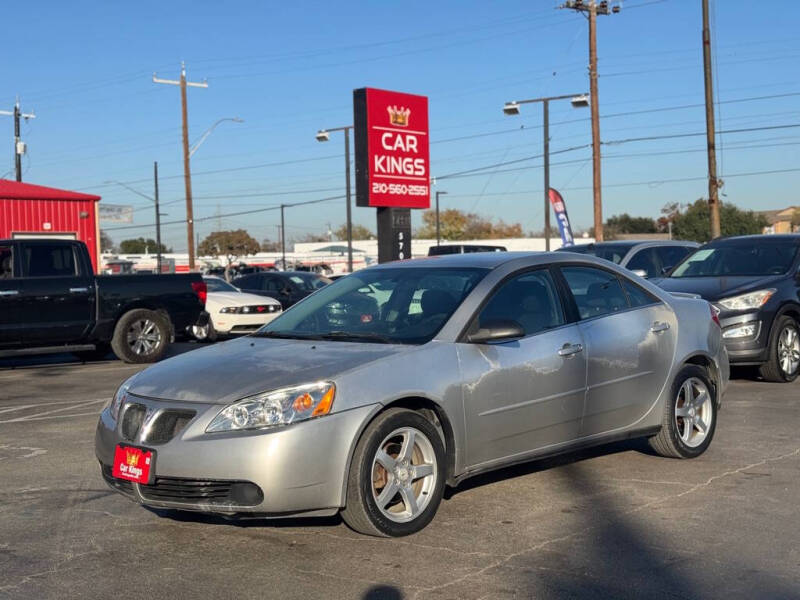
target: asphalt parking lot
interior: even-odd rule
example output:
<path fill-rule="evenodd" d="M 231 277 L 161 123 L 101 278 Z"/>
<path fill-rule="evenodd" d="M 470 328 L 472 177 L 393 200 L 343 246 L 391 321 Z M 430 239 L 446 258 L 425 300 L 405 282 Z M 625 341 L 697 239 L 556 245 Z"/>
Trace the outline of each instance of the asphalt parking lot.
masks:
<path fill-rule="evenodd" d="M 800 382 L 783 386 L 740 377 L 729 387 L 711 450 L 691 462 L 657 458 L 638 442 L 611 445 L 547 461 L 541 461 L 470 480 L 448 494 L 432 524 L 418 535 L 401 539 L 375 539 L 354 534 L 339 519 L 231 522 L 187 513 L 154 514 L 105 488 L 92 449 L 97 415 L 118 384 L 139 368 L 111 360 L 81 365 L 64 356 L 0 363 L 0 598 L 162 598 L 229 597 L 252 598 L 635 598 L 800 598 L 800 433 Z M 188 351 L 197 346 L 185 343 L 174 351 Z"/>

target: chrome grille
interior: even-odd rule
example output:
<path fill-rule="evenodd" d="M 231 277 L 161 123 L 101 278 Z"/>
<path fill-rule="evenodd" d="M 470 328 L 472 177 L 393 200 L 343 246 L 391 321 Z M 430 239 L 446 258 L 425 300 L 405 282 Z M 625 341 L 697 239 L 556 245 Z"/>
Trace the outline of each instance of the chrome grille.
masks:
<path fill-rule="evenodd" d="M 131 441 L 135 440 L 144 421 L 146 414 L 146 406 L 134 403 L 129 403 L 125 405 L 121 426 L 121 434 L 124 439 Z"/>
<path fill-rule="evenodd" d="M 158 414 L 150 425 L 146 437 L 145 442 L 153 444 L 162 444 L 167 442 L 180 433 L 196 414 L 195 411 L 185 410 L 167 410 Z"/>

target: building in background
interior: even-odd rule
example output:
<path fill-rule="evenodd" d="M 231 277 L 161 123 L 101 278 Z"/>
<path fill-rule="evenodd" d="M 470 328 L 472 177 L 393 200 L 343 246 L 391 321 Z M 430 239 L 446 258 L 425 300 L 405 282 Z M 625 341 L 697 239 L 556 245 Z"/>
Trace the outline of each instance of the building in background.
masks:
<path fill-rule="evenodd" d="M 800 220 L 800 206 L 792 206 L 778 210 L 760 211 L 756 213 L 764 216 L 769 224 L 764 228 L 763 233 L 768 234 L 793 233 L 800 230 L 800 223 L 797 221 Z"/>
<path fill-rule="evenodd" d="M 99 196 L 86 194 L 14 181 L 0 179 L 0 239 L 42 238 L 46 237 L 79 240 L 87 245 L 94 269 L 98 271 L 98 260 L 100 253 L 100 243 L 98 210 Z"/>

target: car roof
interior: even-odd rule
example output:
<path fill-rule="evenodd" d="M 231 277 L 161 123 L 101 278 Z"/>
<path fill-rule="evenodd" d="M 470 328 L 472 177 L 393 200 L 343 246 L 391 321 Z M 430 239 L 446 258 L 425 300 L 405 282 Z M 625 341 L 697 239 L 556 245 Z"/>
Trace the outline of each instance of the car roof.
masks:
<path fill-rule="evenodd" d="M 736 244 L 744 242 L 748 243 L 760 241 L 765 242 L 777 242 L 800 243 L 800 234 L 795 233 L 793 234 L 759 234 L 740 236 L 734 236 L 714 239 L 707 244 L 712 245 L 719 245 Z"/>

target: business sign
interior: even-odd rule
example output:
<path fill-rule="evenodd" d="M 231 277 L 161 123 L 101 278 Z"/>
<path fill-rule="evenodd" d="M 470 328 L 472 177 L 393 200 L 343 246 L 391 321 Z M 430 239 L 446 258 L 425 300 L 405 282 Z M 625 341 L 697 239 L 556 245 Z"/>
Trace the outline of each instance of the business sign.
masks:
<path fill-rule="evenodd" d="M 562 195 L 556 190 L 550 187 L 549 192 L 549 199 L 555 213 L 559 228 L 563 246 L 569 246 L 574 245 L 574 240 L 565 204 Z"/>
<path fill-rule="evenodd" d="M 428 97 L 371 88 L 354 89 L 354 114 L 356 205 L 362 207 L 386 207 L 427 209 L 430 205 L 430 169 L 429 148 Z"/>
<path fill-rule="evenodd" d="M 102 202 L 98 205 L 99 213 L 99 217 L 101 221 L 120 223 L 133 223 L 133 207 L 128 205 L 121 205 L 107 204 Z"/>

